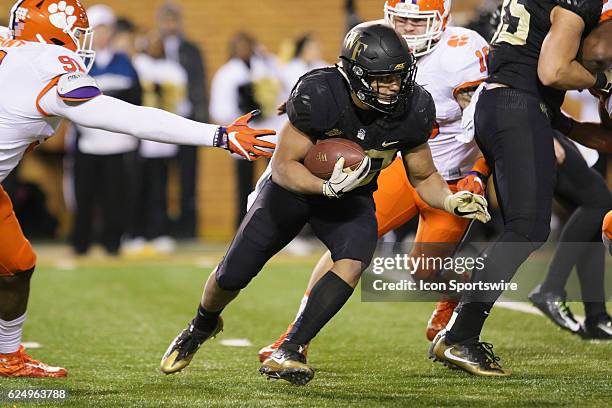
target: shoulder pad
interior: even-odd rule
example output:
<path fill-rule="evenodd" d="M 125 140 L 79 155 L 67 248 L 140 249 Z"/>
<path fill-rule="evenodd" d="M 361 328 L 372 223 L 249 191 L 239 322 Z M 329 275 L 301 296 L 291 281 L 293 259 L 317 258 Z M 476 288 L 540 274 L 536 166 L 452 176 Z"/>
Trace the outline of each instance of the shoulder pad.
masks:
<path fill-rule="evenodd" d="M 603 0 L 556 0 L 556 3 L 560 6 L 579 15 L 585 21 L 585 33 L 590 32 L 597 24 L 601 16 L 603 4 Z"/>
<path fill-rule="evenodd" d="M 84 101 L 89 100 L 102 94 L 94 78 L 82 72 L 75 72 L 62 75 L 59 79 L 57 86 L 57 92 L 59 97 L 64 100 L 71 101 Z"/>
<path fill-rule="evenodd" d="M 333 85 L 326 79 L 331 74 L 324 70 L 315 70 L 303 76 L 294 88 L 287 102 L 287 113 L 291 124 L 304 133 L 312 137 L 317 137 L 324 132 L 329 125 L 335 122 L 339 113 L 334 103 L 335 100 L 334 91 L 341 91 L 341 89 L 336 90 L 331 88 Z"/>

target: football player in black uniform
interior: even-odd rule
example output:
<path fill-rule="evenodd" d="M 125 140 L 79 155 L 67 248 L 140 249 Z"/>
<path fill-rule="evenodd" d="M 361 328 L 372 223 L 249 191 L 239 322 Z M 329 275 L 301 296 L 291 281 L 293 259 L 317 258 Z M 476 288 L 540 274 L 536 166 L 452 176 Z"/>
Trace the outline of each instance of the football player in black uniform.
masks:
<path fill-rule="evenodd" d="M 555 197 L 558 202 L 574 211 L 562 230 L 559 244 L 551 262 L 545 281 L 529 295 L 530 301 L 558 326 L 586 339 L 612 340 L 612 319 L 606 311 L 604 283 L 605 261 L 604 248 L 599 245 L 602 219 L 612 207 L 612 196 L 606 182 L 600 174 L 587 166 L 585 161 L 575 147 L 564 135 L 557 134 L 555 144 L 555 152 L 561 152 L 557 156 L 558 168 L 555 192 Z M 599 25 L 583 42 L 580 54 L 580 59 L 583 65 L 592 72 L 608 72 L 612 67 L 612 21 L 608 15 L 604 14 Z M 566 301 L 565 287 L 574 265 L 579 279 L 586 317 L 582 326 L 574 317 Z M 606 140 L 605 133 L 593 131 L 594 126 L 587 126 L 582 132 L 575 132 L 576 128 L 586 125 L 574 123 L 571 127 L 573 131 L 570 135 L 580 134 L 598 140 Z M 610 118 L 606 108 L 609 93 L 599 92 L 602 102 L 600 111 L 603 127 L 610 127 Z M 612 132 L 607 132 L 607 139 L 612 143 Z"/>
<path fill-rule="evenodd" d="M 597 25 L 602 9 L 602 0 L 505 0 L 499 27 L 493 39 L 489 60 L 490 76 L 476 106 L 475 127 L 477 141 L 489 165 L 494 169 L 496 190 L 504 221 L 504 230 L 500 237 L 484 251 L 485 267 L 473 274 L 472 281 L 481 285 L 511 280 L 519 266 L 546 240 L 549 234 L 555 171 L 552 122 L 559 113 L 566 89 L 606 88 L 610 85 L 605 74 L 593 75 L 576 60 L 582 39 Z M 511 373 L 500 366 L 490 344 L 481 342 L 479 336 L 487 316 L 502 291 L 473 290 L 465 293 L 453 323 L 448 330 L 440 332 L 430 347 L 430 357 L 448 365 L 480 376 L 507 376 Z"/>
<path fill-rule="evenodd" d="M 302 315 L 284 344 L 263 363 L 260 372 L 269 378 L 281 378 L 296 384 L 306 384 L 315 374 L 307 364 L 302 349 L 340 309 L 351 295 L 363 271 L 371 261 L 377 241 L 377 227 L 373 197 L 379 172 L 392 162 L 398 152 L 402 152 L 411 183 L 428 204 L 455 214 L 487 222 L 489 218 L 484 197 L 467 192 L 451 193 L 446 183 L 436 171 L 427 142 L 434 124 L 435 106 L 431 96 L 414 82 L 416 66 L 405 40 L 390 27 L 379 24 L 365 24 L 351 30 L 344 41 L 341 65 L 312 71 L 301 78 L 286 104 L 289 122 L 282 131 L 272 163 L 272 176 L 266 182 L 242 223 L 226 255 L 209 278 L 195 318 L 172 342 L 161 362 L 161 370 L 169 375 L 187 366 L 202 343 L 217 334 L 222 328 L 221 311 L 257 274 L 269 259 L 293 239 L 306 223 L 331 252 L 334 266 L 313 288 Z M 330 179 L 326 181 L 315 176 L 303 166 L 303 159 L 317 141 L 333 137 L 342 137 L 358 143 L 368 155 L 353 173 L 343 169 L 344 159 L 340 158 Z"/>

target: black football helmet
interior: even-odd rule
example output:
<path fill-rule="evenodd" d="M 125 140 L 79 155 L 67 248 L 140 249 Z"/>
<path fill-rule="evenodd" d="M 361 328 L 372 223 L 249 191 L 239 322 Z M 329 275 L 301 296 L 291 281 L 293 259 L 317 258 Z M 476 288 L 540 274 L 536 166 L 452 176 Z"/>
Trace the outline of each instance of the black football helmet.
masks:
<path fill-rule="evenodd" d="M 416 61 L 403 37 L 398 34 L 392 27 L 379 23 L 364 23 L 353 28 L 346 36 L 342 47 L 341 62 L 341 67 L 346 75 L 351 89 L 360 101 L 373 108 L 384 113 L 393 112 L 400 101 L 408 101 L 412 94 L 414 88 L 416 72 Z M 389 80 L 392 76 L 399 76 L 401 85 L 399 91 L 392 95 L 380 93 L 378 84 Z"/>

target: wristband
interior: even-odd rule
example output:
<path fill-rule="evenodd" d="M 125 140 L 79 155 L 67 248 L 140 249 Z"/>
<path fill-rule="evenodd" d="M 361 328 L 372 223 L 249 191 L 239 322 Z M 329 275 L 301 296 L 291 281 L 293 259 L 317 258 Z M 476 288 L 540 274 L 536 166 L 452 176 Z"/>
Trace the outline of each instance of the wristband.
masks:
<path fill-rule="evenodd" d="M 213 140 L 213 146 L 221 148 L 226 149 L 228 148 L 227 129 L 227 128 L 219 126 L 216 132 L 215 133 Z"/>

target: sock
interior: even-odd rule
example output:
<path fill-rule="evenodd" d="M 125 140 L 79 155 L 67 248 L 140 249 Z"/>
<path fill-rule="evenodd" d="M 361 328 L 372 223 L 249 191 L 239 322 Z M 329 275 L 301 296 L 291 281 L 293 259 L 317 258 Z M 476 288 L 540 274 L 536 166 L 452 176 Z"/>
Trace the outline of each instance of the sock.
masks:
<path fill-rule="evenodd" d="M 212 333 L 215 329 L 217 325 L 219 317 L 223 309 L 217 312 L 210 312 L 205 309 L 202 305 L 199 305 L 196 315 L 193 322 L 194 326 L 197 330 L 202 331 L 208 333 Z"/>
<path fill-rule="evenodd" d="M 460 305 L 462 306 L 446 337 L 448 342 L 452 344 L 478 339 L 485 321 L 493 305 L 492 303 L 471 302 Z"/>
<path fill-rule="evenodd" d="M 312 289 L 303 311 L 295 322 L 291 331 L 283 347 L 288 344 L 299 345 L 303 345 L 309 343 L 326 323 L 340 310 L 353 293 L 354 289 L 331 270 L 330 270 L 318 281 Z"/>
<path fill-rule="evenodd" d="M 19 349 L 21 342 L 23 325 L 26 319 L 26 314 L 24 313 L 23 315 L 11 321 L 7 321 L 0 319 L 0 354 L 14 353 Z"/>

